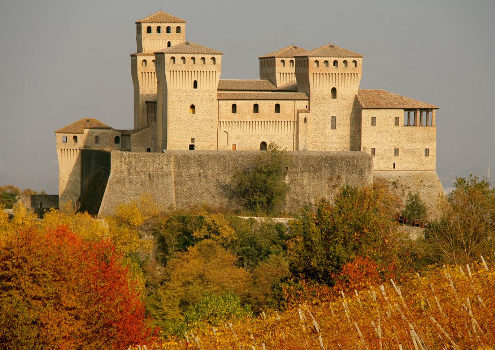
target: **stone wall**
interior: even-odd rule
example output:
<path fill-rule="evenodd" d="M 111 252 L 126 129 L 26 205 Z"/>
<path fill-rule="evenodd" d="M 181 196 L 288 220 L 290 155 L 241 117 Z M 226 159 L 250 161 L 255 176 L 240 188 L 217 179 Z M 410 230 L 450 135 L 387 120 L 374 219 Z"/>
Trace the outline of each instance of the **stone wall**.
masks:
<path fill-rule="evenodd" d="M 187 208 L 194 205 L 203 204 L 218 207 L 232 208 L 236 205 L 229 200 L 227 187 L 233 173 L 243 167 L 259 153 L 255 151 L 167 151 L 163 153 L 137 153 L 113 151 L 111 155 L 111 172 L 99 211 L 99 215 L 107 215 L 113 212 L 119 204 L 137 199 L 142 195 L 149 194 L 163 207 Z M 290 189 L 287 197 L 285 211 L 296 212 L 306 205 L 315 203 L 322 198 L 332 199 L 343 185 L 362 186 L 372 183 L 372 168 L 371 157 L 363 152 L 289 152 L 291 163 L 287 170 L 286 180 Z"/>

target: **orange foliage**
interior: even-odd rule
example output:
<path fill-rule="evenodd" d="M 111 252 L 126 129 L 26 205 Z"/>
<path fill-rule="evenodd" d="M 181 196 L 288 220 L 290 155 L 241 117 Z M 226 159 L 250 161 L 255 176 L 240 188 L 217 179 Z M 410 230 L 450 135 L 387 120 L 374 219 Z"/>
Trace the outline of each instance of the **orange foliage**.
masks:
<path fill-rule="evenodd" d="M 495 344 L 495 293 L 495 271 L 484 264 L 480 266 L 452 267 L 430 271 L 424 276 L 412 276 L 400 286 L 393 281 L 378 287 L 371 287 L 360 292 L 340 293 L 340 297 L 328 302 L 301 304 L 280 314 L 276 312 L 253 319 L 247 319 L 217 328 L 197 328 L 186 334 L 186 339 L 174 339 L 163 344 L 167 349 L 351 349 L 488 349 Z"/>
<path fill-rule="evenodd" d="M 130 281 L 128 271 L 122 264 L 122 257 L 115 249 L 110 241 L 87 242 L 63 226 L 45 232 L 33 229 L 9 236 L 0 246 L 0 348 L 20 347 L 25 348 L 39 347 L 50 348 L 112 348 L 123 349 L 133 344 L 146 344 L 152 336 L 153 330 L 148 327 L 143 304 L 135 287 Z"/>

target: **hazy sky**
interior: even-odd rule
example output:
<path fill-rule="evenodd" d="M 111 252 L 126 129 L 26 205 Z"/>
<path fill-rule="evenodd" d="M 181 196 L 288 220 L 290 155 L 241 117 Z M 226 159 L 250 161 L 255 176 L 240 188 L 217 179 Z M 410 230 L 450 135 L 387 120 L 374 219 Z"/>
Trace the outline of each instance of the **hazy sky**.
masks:
<path fill-rule="evenodd" d="M 0 184 L 10 184 L 58 193 L 58 169 L 55 145 L 54 130 L 83 117 L 94 117 L 116 128 L 132 128 L 133 97 L 129 54 L 136 51 L 135 21 L 160 9 L 187 20 L 187 39 L 223 51 L 222 78 L 258 78 L 258 56 L 292 43 L 308 49 L 330 42 L 365 55 L 361 88 L 380 88 L 440 106 L 437 116 L 437 169 L 444 186 L 449 186 L 455 176 L 465 176 L 470 173 L 485 175 L 490 165 L 495 176 L 495 114 L 492 109 L 495 97 L 493 88 L 495 77 L 495 0 L 396 0 L 382 1 L 278 0 L 162 1 L 46 0 L 40 1 L 0 0 Z"/>

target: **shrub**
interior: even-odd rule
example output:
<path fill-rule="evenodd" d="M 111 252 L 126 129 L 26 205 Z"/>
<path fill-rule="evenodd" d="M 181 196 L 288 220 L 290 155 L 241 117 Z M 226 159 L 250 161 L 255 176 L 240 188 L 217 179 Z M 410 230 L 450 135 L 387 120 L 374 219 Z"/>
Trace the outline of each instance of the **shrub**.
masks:
<path fill-rule="evenodd" d="M 290 160 L 287 152 L 278 149 L 276 145 L 270 144 L 267 152 L 261 152 L 254 158 L 253 162 L 243 169 L 234 173 L 231 182 L 231 195 L 233 199 L 238 200 L 243 207 L 251 212 L 260 213 L 273 213 L 281 208 L 284 202 L 288 190 L 288 186 L 285 181 L 286 170 L 290 163 Z"/>
<path fill-rule="evenodd" d="M 409 223 L 413 223 L 415 220 L 422 222 L 426 221 L 427 217 L 427 210 L 426 206 L 417 193 L 413 194 L 409 192 L 405 207 L 401 214 Z"/>

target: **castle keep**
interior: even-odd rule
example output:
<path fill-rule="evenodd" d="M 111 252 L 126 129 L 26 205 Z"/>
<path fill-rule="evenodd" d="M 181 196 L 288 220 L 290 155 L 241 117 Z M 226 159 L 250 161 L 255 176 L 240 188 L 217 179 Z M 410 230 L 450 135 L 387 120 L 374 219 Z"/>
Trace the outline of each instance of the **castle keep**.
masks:
<path fill-rule="evenodd" d="M 108 186 L 122 186 L 121 196 L 124 201 L 141 181 L 136 179 L 147 170 L 138 168 L 152 159 L 159 164 L 163 162 L 168 178 L 158 176 L 157 181 L 170 181 L 169 169 L 177 169 L 176 159 L 196 159 L 183 152 L 217 151 L 217 155 L 199 152 L 221 164 L 234 151 L 265 150 L 270 143 L 276 143 L 280 148 L 300 153 L 295 158 L 307 156 L 329 159 L 336 156 L 350 160 L 339 164 L 354 164 L 346 170 L 361 175 L 362 184 L 371 181 L 368 166 L 374 177 L 383 177 L 394 183 L 401 195 L 410 190 L 418 191 L 423 197 L 442 192 L 441 185 L 436 174 L 436 136 L 435 113 L 439 107 L 383 90 L 364 90 L 359 88 L 362 75 L 363 58 L 361 54 L 330 44 L 307 50 L 293 45 L 259 56 L 259 80 L 221 79 L 222 52 L 186 40 L 186 21 L 159 11 L 136 22 L 137 53 L 131 54 L 131 72 L 134 89 L 134 128 L 130 130 L 117 130 L 95 119 L 85 118 L 55 131 L 59 164 L 59 193 L 61 203 L 78 201 L 92 179 L 85 178 L 85 169 L 92 169 L 91 165 L 83 165 L 82 151 L 92 150 L 137 152 L 129 157 L 113 152 L 109 159 L 115 160 L 118 167 L 108 166 Z M 116 188 L 102 188 L 102 208 L 109 202 L 114 202 L 109 193 L 117 194 Z M 311 186 L 319 180 L 304 170 L 308 179 L 297 184 Z M 162 158 L 152 158 L 144 153 L 165 154 Z M 364 155 L 357 164 L 353 160 L 358 153 Z M 116 175 L 116 171 L 127 172 L 130 176 Z M 175 195 L 168 203 L 173 205 L 177 203 Z M 219 171 L 233 170 L 219 166 Z M 206 203 L 211 196 L 210 192 L 205 197 Z"/>

